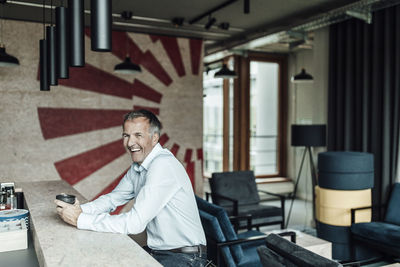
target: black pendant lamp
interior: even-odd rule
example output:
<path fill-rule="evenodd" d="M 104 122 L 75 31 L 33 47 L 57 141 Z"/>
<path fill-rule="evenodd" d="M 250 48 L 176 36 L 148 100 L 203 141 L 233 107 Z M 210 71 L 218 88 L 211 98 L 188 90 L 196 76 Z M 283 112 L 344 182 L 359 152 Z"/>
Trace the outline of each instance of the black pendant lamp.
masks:
<path fill-rule="evenodd" d="M 56 52 L 56 37 L 55 26 L 47 26 L 46 29 L 47 52 L 47 63 L 50 85 L 58 85 L 57 53 Z"/>
<path fill-rule="evenodd" d="M 306 72 L 304 68 L 302 68 L 301 72 L 299 74 L 292 76 L 291 80 L 293 84 L 294 83 L 312 83 L 314 81 L 312 76 Z"/>
<path fill-rule="evenodd" d="M 69 25 L 70 35 L 70 67 L 83 67 L 85 64 L 85 60 L 84 37 L 84 0 L 68 0 Z"/>
<path fill-rule="evenodd" d="M 62 5 L 56 8 L 56 37 L 58 61 L 57 60 L 58 79 L 69 79 L 69 41 L 67 12 L 67 8 Z"/>
<path fill-rule="evenodd" d="M 112 50 L 111 32 L 112 16 L 112 11 L 111 0 L 91 0 L 91 50 L 94 51 L 104 52 L 108 52 Z"/>
<path fill-rule="evenodd" d="M 219 71 L 214 74 L 214 78 L 221 78 L 226 79 L 233 78 L 237 78 L 237 76 L 236 72 L 229 69 L 226 64 L 223 64 L 222 68 Z"/>
<path fill-rule="evenodd" d="M 58 76 L 57 55 L 56 30 L 56 28 L 53 23 L 53 1 L 51 0 L 50 17 L 51 15 L 50 24 L 51 25 L 46 27 L 47 52 L 48 52 L 47 56 L 48 64 L 48 73 L 49 77 L 50 85 L 58 85 Z"/>
<path fill-rule="evenodd" d="M 141 67 L 138 65 L 131 62 L 130 57 L 127 56 L 123 62 L 119 64 L 118 64 L 114 67 L 114 71 L 115 73 L 126 74 L 132 74 L 141 72 Z"/>
<path fill-rule="evenodd" d="M 48 66 L 47 68 L 48 63 L 47 54 L 48 56 L 47 46 L 47 42 L 45 39 L 45 0 L 43 0 L 43 39 L 40 40 L 40 63 L 39 61 L 40 69 L 40 91 L 50 91 L 49 77 L 48 74 Z"/>
<path fill-rule="evenodd" d="M 141 72 L 141 67 L 138 65 L 132 62 L 129 56 L 129 52 L 128 45 L 129 44 L 128 40 L 128 36 L 126 33 L 126 57 L 124 61 L 122 63 L 115 65 L 114 70 L 115 73 L 126 74 L 133 74 Z M 130 19 L 132 16 L 132 12 L 128 11 L 125 11 L 121 13 L 121 17 L 125 19 L 126 20 Z"/>
<path fill-rule="evenodd" d="M 18 66 L 19 64 L 19 60 L 15 57 L 6 53 L 5 45 L 1 42 L 3 42 L 2 37 L 3 39 L 3 26 L 1 22 L 0 29 L 0 67 L 11 67 Z M 4 10 L 4 5 L 6 2 L 6 0 L 2 0 L 0 3 L 2 6 L 2 16 L 0 17 L 5 17 L 3 16 Z"/>
<path fill-rule="evenodd" d="M 6 51 L 5 47 L 1 42 L 0 45 L 0 67 L 11 67 L 18 66 L 19 64 L 19 60 L 15 57 L 6 53 Z"/>

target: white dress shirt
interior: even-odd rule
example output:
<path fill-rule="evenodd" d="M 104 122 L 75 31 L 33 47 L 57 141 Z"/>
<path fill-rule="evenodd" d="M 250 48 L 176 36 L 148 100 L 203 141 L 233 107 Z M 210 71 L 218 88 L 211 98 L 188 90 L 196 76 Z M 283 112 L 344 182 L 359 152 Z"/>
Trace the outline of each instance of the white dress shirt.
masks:
<path fill-rule="evenodd" d="M 91 202 L 81 205 L 82 211 L 77 222 L 77 228 L 97 231 L 130 234 L 137 234 L 146 229 L 147 235 L 147 245 L 152 249 L 164 250 L 193 245 L 206 244 L 204 233 L 190 180 L 183 166 L 168 149 L 163 149 L 158 143 L 145 159 L 141 165 L 134 163 L 117 186 L 113 191 Z M 111 216 L 109 213 L 135 197 L 135 204 L 129 212 Z"/>

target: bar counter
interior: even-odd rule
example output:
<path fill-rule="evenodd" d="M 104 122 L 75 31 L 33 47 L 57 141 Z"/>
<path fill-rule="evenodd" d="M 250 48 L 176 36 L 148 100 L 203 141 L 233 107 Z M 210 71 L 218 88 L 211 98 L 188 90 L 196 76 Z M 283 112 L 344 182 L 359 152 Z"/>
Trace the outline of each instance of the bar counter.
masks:
<path fill-rule="evenodd" d="M 79 230 L 75 227 L 68 225 L 60 219 L 56 211 L 56 206 L 54 200 L 57 194 L 64 193 L 76 195 L 81 203 L 88 201 L 80 195 L 74 188 L 64 181 L 58 181 L 28 182 L 18 183 L 17 186 L 23 189 L 25 201 L 25 208 L 29 210 L 30 214 L 30 220 L 31 232 L 35 249 L 40 266 L 52 267 L 59 266 L 154 266 L 162 266 L 128 236 L 123 234 L 103 233 L 83 230 Z"/>

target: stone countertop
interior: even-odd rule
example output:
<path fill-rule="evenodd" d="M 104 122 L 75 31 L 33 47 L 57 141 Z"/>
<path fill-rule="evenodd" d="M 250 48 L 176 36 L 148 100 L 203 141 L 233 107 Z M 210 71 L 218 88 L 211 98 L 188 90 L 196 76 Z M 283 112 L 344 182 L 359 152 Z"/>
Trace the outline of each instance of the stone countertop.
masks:
<path fill-rule="evenodd" d="M 67 224 L 60 219 L 56 211 L 56 206 L 54 200 L 57 194 L 64 193 L 76 195 L 81 203 L 87 202 L 74 188 L 64 181 L 25 182 L 16 184 L 23 189 L 25 202 L 30 213 L 31 228 L 35 249 L 40 266 L 52 267 L 53 266 L 153 266 L 162 266 L 128 236 L 123 234 L 104 233 L 91 231 L 81 230 Z"/>

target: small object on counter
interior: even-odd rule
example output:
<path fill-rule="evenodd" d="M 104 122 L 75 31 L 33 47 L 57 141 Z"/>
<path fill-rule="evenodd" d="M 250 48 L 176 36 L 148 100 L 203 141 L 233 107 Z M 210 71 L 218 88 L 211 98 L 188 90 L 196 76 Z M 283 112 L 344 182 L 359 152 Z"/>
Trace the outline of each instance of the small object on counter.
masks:
<path fill-rule="evenodd" d="M 14 189 L 13 188 L 10 192 L 10 209 L 17 209 L 17 199 L 14 193 Z"/>
<path fill-rule="evenodd" d="M 24 198 L 22 188 L 15 188 L 15 193 L 17 201 L 17 209 L 24 209 Z"/>
<path fill-rule="evenodd" d="M 27 249 L 28 245 L 27 238 L 27 227 L 24 219 L 18 219 L 20 220 L 6 221 L 0 221 L 0 252 L 19 250 L 23 249 Z"/>
<path fill-rule="evenodd" d="M 6 209 L 7 199 L 7 193 L 3 191 L 0 191 L 0 210 L 2 210 Z"/>
<path fill-rule="evenodd" d="M 76 196 L 72 195 L 68 195 L 68 194 L 63 193 L 58 195 L 57 194 L 56 199 L 57 199 L 70 204 L 74 204 L 76 200 Z"/>
<path fill-rule="evenodd" d="M 24 209 L 14 209 L 12 210 L 4 210 L 0 211 L 0 222 L 17 221 L 23 219 L 25 220 L 26 228 L 29 229 L 29 211 Z"/>

